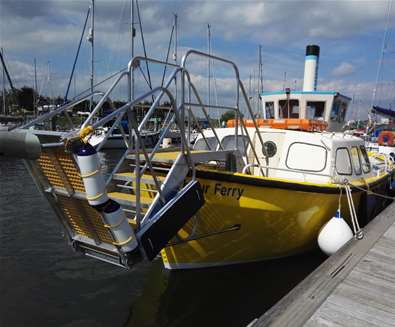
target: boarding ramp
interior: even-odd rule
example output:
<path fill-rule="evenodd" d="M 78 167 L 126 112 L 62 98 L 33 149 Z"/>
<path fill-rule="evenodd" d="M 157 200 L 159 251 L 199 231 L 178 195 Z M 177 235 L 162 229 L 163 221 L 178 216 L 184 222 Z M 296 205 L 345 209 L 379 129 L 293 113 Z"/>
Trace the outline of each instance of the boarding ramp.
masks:
<path fill-rule="evenodd" d="M 177 233 L 198 211 L 204 204 L 204 195 L 195 174 L 197 169 L 217 163 L 216 167 L 224 170 L 241 171 L 244 165 L 230 165 L 244 161 L 248 164 L 259 162 L 253 142 L 249 137 L 243 119 L 246 112 L 254 122 L 254 117 L 236 65 L 228 60 L 191 49 L 184 55 L 180 66 L 145 57 L 135 57 L 129 63 L 128 68 L 117 75 L 108 90 L 104 92 L 95 90 L 35 119 L 16 131 L 8 140 L 3 155 L 16 152 L 27 153 L 27 143 L 21 142 L 22 137 L 17 133 L 34 134 L 35 142 L 30 136 L 25 138 L 39 146 L 40 151 L 35 151 L 33 157 L 24 156 L 27 167 L 39 189 L 51 205 L 64 229 L 70 243 L 76 251 L 97 259 L 127 268 L 144 259 L 153 260 L 168 242 L 177 237 Z M 236 102 L 233 107 L 203 104 L 186 66 L 191 57 L 208 58 L 226 63 L 234 70 L 236 85 Z M 206 139 L 206 150 L 194 151 L 190 142 L 192 130 L 185 127 L 185 117 L 193 121 L 199 133 L 205 138 L 203 129 L 192 112 L 191 107 L 199 108 L 209 123 L 209 127 L 220 145 L 218 136 L 210 120 L 210 109 L 234 110 L 236 119 L 235 129 L 236 149 L 212 149 Z M 165 83 L 133 99 L 131 91 L 133 73 L 144 61 L 171 67 L 173 71 Z M 116 129 L 121 131 L 126 148 L 112 169 L 106 173 L 102 169 L 98 153 Z M 153 148 L 146 149 L 143 139 L 144 127 L 153 115 L 165 97 L 170 104 L 158 140 Z M 103 105 L 119 85 L 126 80 L 129 101 L 105 117 L 98 116 Z M 70 115 L 70 110 L 78 104 L 93 97 L 97 98 L 96 105 L 82 124 L 77 125 Z M 180 145 L 167 149 L 161 146 L 174 124 L 178 129 L 181 141 Z M 153 99 L 152 104 L 141 120 L 137 121 L 135 106 L 146 99 Z M 253 155 L 240 152 L 237 147 L 237 135 L 246 135 Z M 103 135 L 102 141 L 94 147 L 88 143 L 94 132 L 106 125 L 110 126 Z M 63 117 L 68 124 L 67 129 L 58 132 L 48 129 L 57 117 Z M 181 84 L 181 97 L 176 101 L 169 87 L 176 81 Z M 127 131 L 121 123 L 125 119 L 129 122 Z M 246 109 L 244 114 L 240 106 L 243 101 Z"/>

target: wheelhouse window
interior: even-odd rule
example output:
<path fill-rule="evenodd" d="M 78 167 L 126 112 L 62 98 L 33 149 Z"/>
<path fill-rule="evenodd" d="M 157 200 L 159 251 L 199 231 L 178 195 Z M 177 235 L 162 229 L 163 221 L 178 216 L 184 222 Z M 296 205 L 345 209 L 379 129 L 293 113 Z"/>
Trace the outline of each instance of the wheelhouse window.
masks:
<path fill-rule="evenodd" d="M 362 173 L 360 158 L 358 148 L 357 146 L 353 146 L 351 149 L 351 156 L 352 162 L 354 169 L 354 171 L 356 175 L 361 175 Z"/>
<path fill-rule="evenodd" d="M 299 118 L 299 100 L 293 99 L 289 99 L 291 100 L 281 100 L 279 101 L 279 105 L 280 111 L 279 109 L 280 118 Z"/>
<path fill-rule="evenodd" d="M 295 142 L 290 145 L 288 151 L 286 162 L 286 166 L 291 169 L 304 171 L 317 172 L 323 171 L 325 169 L 327 160 L 327 151 L 324 147 L 317 145 L 307 143 Z"/>
<path fill-rule="evenodd" d="M 306 115 L 308 119 L 322 119 L 324 118 L 325 102 L 326 101 L 307 101 L 306 106 Z"/>
<path fill-rule="evenodd" d="M 266 119 L 273 119 L 274 117 L 274 102 L 265 102 L 265 107 Z"/>
<path fill-rule="evenodd" d="M 364 145 L 362 145 L 359 147 L 362 155 L 361 158 L 362 165 L 362 169 L 364 173 L 369 173 L 371 170 L 371 166 L 370 162 L 366 149 Z"/>
<path fill-rule="evenodd" d="M 339 175 L 352 175 L 352 169 L 351 160 L 349 152 L 347 148 L 338 148 L 336 151 L 335 165 L 336 171 Z"/>
<path fill-rule="evenodd" d="M 225 150 L 231 150 L 235 149 L 239 150 L 242 154 L 244 154 L 247 148 L 248 144 L 248 140 L 247 136 L 243 135 L 238 135 L 237 140 L 237 146 L 236 143 L 236 136 L 234 135 L 227 135 L 222 139 L 221 144 L 222 148 Z"/>
<path fill-rule="evenodd" d="M 217 139 L 214 137 L 207 137 L 205 138 L 200 138 L 199 141 L 198 139 L 194 145 L 194 150 L 212 150 L 210 151 L 216 150 L 216 149 L 218 145 Z"/>
<path fill-rule="evenodd" d="M 339 99 L 338 99 L 334 101 L 331 112 L 330 118 L 332 121 L 343 122 L 345 119 L 346 114 L 348 106 L 348 103 Z"/>

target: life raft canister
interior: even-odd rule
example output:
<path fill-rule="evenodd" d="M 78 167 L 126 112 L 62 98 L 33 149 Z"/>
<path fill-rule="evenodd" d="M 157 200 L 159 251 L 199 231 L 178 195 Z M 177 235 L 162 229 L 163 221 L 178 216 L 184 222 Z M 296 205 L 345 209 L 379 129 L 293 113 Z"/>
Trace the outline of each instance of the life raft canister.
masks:
<path fill-rule="evenodd" d="M 395 144 L 395 132 L 391 131 L 382 131 L 379 135 L 377 141 L 379 145 L 383 145 L 394 146 Z"/>

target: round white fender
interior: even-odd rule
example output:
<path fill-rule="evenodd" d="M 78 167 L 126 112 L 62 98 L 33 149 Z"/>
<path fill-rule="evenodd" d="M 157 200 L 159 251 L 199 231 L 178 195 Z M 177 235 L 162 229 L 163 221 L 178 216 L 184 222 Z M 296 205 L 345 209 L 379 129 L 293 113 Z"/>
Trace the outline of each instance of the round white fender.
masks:
<path fill-rule="evenodd" d="M 344 219 L 340 215 L 339 209 L 334 217 L 332 217 L 322 228 L 319 233 L 318 238 L 318 244 L 321 250 L 329 256 L 333 254 L 348 242 L 353 236 L 352 230 Z"/>
<path fill-rule="evenodd" d="M 107 223 L 106 227 L 110 229 L 116 241 L 115 245 L 120 247 L 124 252 L 128 252 L 132 251 L 138 247 L 138 243 L 133 230 L 129 223 L 125 214 L 118 203 L 112 200 L 110 200 L 105 206 L 103 211 L 103 215 Z"/>
<path fill-rule="evenodd" d="M 90 205 L 95 206 L 103 204 L 109 200 L 109 199 L 106 193 L 104 177 L 103 176 L 100 169 L 100 163 L 99 158 L 95 149 L 89 144 L 82 144 L 75 149 L 74 152 L 76 155 L 77 161 L 83 181 L 86 193 L 87 199 Z"/>

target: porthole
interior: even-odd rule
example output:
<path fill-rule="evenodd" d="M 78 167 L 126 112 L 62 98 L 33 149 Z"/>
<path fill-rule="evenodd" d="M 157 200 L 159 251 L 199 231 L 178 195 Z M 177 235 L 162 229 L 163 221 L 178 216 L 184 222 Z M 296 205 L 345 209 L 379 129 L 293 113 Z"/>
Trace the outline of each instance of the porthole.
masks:
<path fill-rule="evenodd" d="M 265 157 L 270 158 L 276 155 L 277 151 L 277 147 L 275 143 L 272 141 L 265 141 L 262 147 L 262 152 Z"/>

